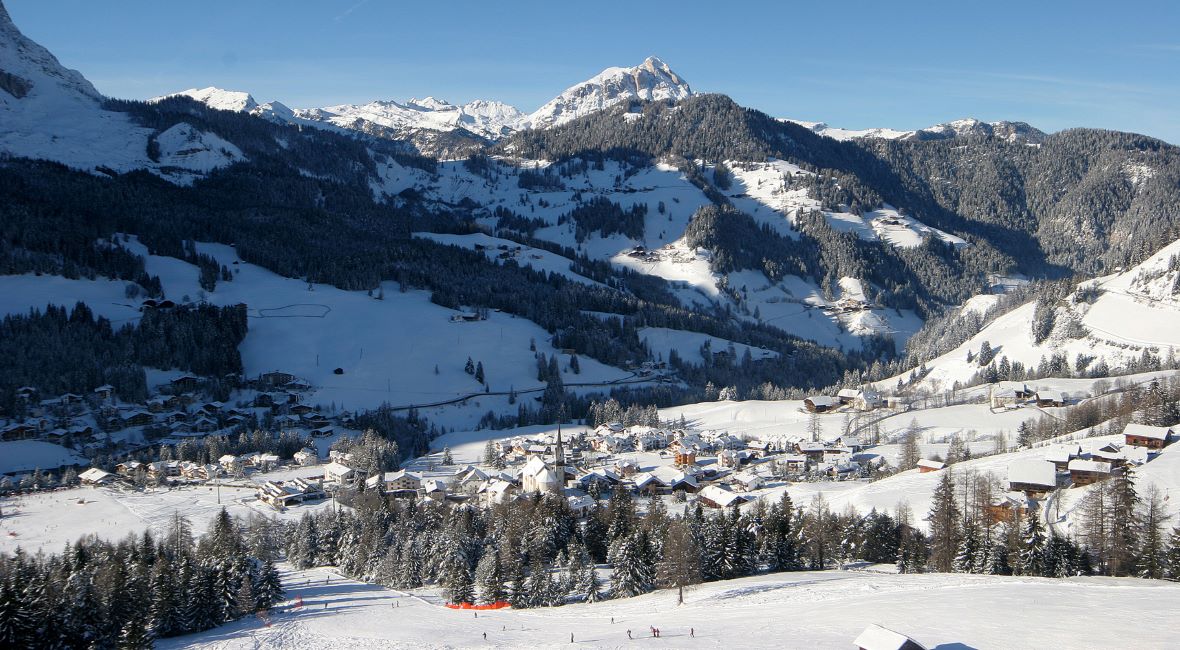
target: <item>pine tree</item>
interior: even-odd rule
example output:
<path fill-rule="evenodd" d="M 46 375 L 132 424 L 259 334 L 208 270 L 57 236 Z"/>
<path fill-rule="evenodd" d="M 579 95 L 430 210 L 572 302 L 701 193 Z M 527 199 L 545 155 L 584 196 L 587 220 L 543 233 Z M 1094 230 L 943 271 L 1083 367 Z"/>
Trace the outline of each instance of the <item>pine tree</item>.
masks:
<path fill-rule="evenodd" d="M 119 636 L 118 646 L 119 650 L 149 650 L 154 647 L 152 630 L 143 616 L 138 615 L 130 618 L 123 626 Z"/>
<path fill-rule="evenodd" d="M 588 564 L 585 569 L 585 577 L 583 581 L 583 591 L 585 602 L 592 603 L 599 602 L 603 597 L 601 580 L 598 575 L 596 567 L 592 564 Z"/>
<path fill-rule="evenodd" d="M 612 594 L 617 598 L 636 596 L 650 591 L 652 587 L 652 579 L 651 566 L 645 562 L 642 536 L 643 532 L 636 532 L 629 535 L 616 539 L 612 547 L 613 553 L 614 575 L 612 587 Z"/>
<path fill-rule="evenodd" d="M 1046 555 L 1047 549 L 1044 531 L 1038 516 L 1032 514 L 1026 519 L 1024 529 L 1022 533 L 1020 557 L 1020 575 L 1041 576 L 1046 575 L 1047 559 Z"/>
<path fill-rule="evenodd" d="M 475 578 L 478 594 L 479 602 L 483 604 L 491 604 L 505 600 L 506 594 L 504 583 L 504 577 L 498 552 L 494 549 L 487 549 L 477 564 Z"/>
<path fill-rule="evenodd" d="M 1128 467 L 1121 473 L 1108 480 L 1106 488 L 1109 494 L 1110 506 L 1110 541 L 1108 567 L 1111 575 L 1120 576 L 1133 572 L 1137 563 L 1140 546 L 1139 497 L 1137 493 L 1132 469 Z"/>
<path fill-rule="evenodd" d="M 958 550 L 953 562 L 953 571 L 961 573 L 976 573 L 981 553 L 981 544 L 978 524 L 972 519 L 968 519 L 964 523 Z"/>
<path fill-rule="evenodd" d="M 275 606 L 282 597 L 284 591 L 279 574 L 272 560 L 268 558 L 263 562 L 259 572 L 257 581 L 254 586 L 254 595 L 258 609 L 268 610 Z"/>
<path fill-rule="evenodd" d="M 1175 581 L 1180 581 L 1180 525 L 1173 528 L 1169 538 L 1168 549 L 1166 559 L 1165 577 L 1170 580 Z"/>
<path fill-rule="evenodd" d="M 449 446 L 444 447 L 442 460 L 441 464 L 445 466 L 449 466 L 454 464 L 453 458 L 451 450 Z"/>
<path fill-rule="evenodd" d="M 0 646 L 12 648 L 23 647 L 31 643 L 30 633 L 33 628 L 33 623 L 19 592 L 13 584 L 11 577 L 0 584 Z"/>
<path fill-rule="evenodd" d="M 1160 491 L 1156 484 L 1151 484 L 1141 504 L 1141 511 L 1138 518 L 1140 523 L 1141 544 L 1136 574 L 1145 578 L 1161 578 L 1165 573 L 1167 562 L 1167 553 L 1164 536 L 1165 534 L 1163 526 L 1168 518 Z"/>
<path fill-rule="evenodd" d="M 497 452 L 493 441 L 489 439 L 485 445 L 483 456 L 483 464 L 486 466 L 494 466 L 499 456 Z"/>
<path fill-rule="evenodd" d="M 930 524 L 930 542 L 931 546 L 930 565 L 935 571 L 949 572 L 953 569 L 954 559 L 958 550 L 960 534 L 959 527 L 959 510 L 955 498 L 952 471 L 948 469 L 943 471 L 940 481 L 934 492 L 928 520 Z"/>

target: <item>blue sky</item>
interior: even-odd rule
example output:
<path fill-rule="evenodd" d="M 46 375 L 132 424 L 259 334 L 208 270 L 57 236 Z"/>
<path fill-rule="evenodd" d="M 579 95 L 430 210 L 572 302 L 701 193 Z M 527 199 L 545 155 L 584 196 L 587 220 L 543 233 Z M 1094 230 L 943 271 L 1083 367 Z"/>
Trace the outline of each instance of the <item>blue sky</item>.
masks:
<path fill-rule="evenodd" d="M 826 121 L 834 126 L 916 128 L 961 117 L 1022 120 L 1049 131 L 1084 125 L 1139 132 L 1180 144 L 1180 2 L 986 2 L 809 2 L 462 2 L 329 1 L 171 0 L 5 0 L 16 25 L 111 96 L 143 98 L 191 87 L 217 86 L 251 92 L 260 102 L 276 99 L 296 108 L 431 95 L 456 103 L 478 98 L 499 99 L 530 112 L 568 86 L 613 65 L 636 65 L 651 53 L 660 56 L 698 91 L 718 92 L 776 116 Z"/>

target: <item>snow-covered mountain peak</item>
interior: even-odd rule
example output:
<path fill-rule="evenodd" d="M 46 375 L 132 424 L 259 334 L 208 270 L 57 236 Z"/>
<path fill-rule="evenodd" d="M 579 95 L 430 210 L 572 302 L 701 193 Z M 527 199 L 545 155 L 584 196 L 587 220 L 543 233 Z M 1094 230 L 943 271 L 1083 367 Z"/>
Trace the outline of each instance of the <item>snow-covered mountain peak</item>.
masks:
<path fill-rule="evenodd" d="M 915 130 L 900 130 L 887 128 L 847 129 L 831 126 L 825 122 L 784 119 L 809 129 L 819 134 L 839 140 L 872 138 L 903 140 L 935 140 L 968 137 L 994 137 L 1014 143 L 1040 144 L 1047 134 L 1026 123 L 1007 121 L 984 122 L 975 118 L 963 118 Z"/>
<path fill-rule="evenodd" d="M 15 100 L 31 99 L 80 100 L 91 103 L 101 100 L 102 96 L 81 73 L 64 67 L 50 51 L 25 36 L 12 21 L 5 6 L 0 1 L 0 92 L 0 104 L 9 108 Z"/>
<path fill-rule="evenodd" d="M 654 55 L 635 67 L 610 67 L 589 79 L 569 88 L 529 116 L 529 125 L 535 129 L 556 126 L 625 101 L 635 99 L 648 101 L 669 99 L 680 100 L 693 95 L 691 87 L 665 63 Z"/>
<path fill-rule="evenodd" d="M 183 96 L 189 97 L 214 109 L 238 112 L 251 112 L 259 105 L 249 93 L 240 91 L 232 91 L 210 86 L 202 89 L 194 88 L 164 96 L 153 98 L 148 101 L 153 102 L 172 97 Z"/>
<path fill-rule="evenodd" d="M 422 99 L 412 98 L 407 102 L 407 106 L 424 110 L 455 110 L 457 107 L 447 101 L 438 99 L 432 96 L 428 96 Z"/>

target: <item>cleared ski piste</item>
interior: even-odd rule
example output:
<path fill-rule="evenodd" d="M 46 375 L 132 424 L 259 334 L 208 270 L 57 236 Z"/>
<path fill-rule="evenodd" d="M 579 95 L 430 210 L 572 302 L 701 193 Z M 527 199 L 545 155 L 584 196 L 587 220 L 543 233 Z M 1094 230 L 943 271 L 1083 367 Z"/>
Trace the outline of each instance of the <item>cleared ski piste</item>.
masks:
<path fill-rule="evenodd" d="M 678 606 L 675 590 L 664 590 L 638 597 L 554 608 L 470 612 L 445 608 L 436 590 L 397 591 L 345 579 L 326 569 L 284 572 L 288 600 L 271 615 L 269 626 L 253 616 L 203 633 L 157 641 L 158 648 L 308 648 L 325 649 L 400 648 L 432 649 L 479 647 L 514 648 L 584 647 L 589 648 L 850 648 L 853 639 L 868 624 L 877 623 L 912 636 L 933 650 L 1129 647 L 1130 638 L 1137 649 L 1168 648 L 1175 646 L 1174 627 L 1163 622 L 1180 615 L 1180 584 L 1129 578 L 1046 579 L 952 574 L 894 574 L 852 571 L 782 573 L 698 585 L 685 590 L 685 603 Z M 651 637 L 652 626 L 660 628 L 661 638 Z"/>

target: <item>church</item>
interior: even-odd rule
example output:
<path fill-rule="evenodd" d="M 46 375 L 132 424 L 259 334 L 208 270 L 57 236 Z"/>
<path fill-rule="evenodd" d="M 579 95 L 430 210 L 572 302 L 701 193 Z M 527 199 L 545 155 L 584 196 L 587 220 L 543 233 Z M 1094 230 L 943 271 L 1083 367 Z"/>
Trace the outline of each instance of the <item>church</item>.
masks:
<path fill-rule="evenodd" d="M 548 463 L 539 455 L 532 456 L 522 468 L 520 477 L 522 491 L 526 493 L 550 491 L 560 491 L 564 489 L 566 472 L 564 451 L 560 429 L 557 435 L 554 451 L 554 459 L 552 463 Z"/>

